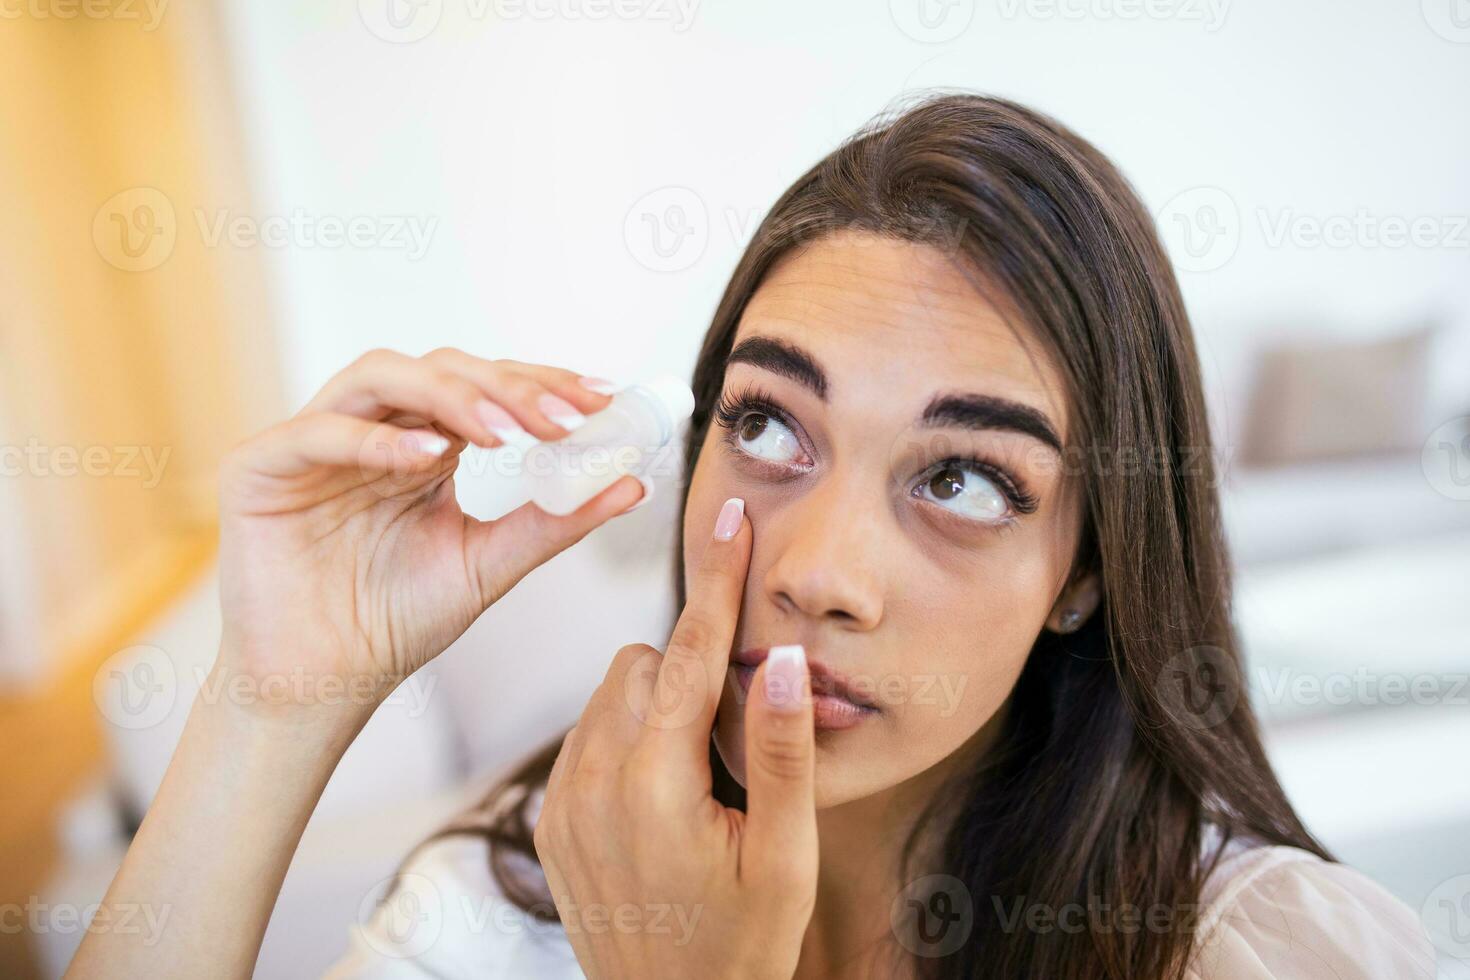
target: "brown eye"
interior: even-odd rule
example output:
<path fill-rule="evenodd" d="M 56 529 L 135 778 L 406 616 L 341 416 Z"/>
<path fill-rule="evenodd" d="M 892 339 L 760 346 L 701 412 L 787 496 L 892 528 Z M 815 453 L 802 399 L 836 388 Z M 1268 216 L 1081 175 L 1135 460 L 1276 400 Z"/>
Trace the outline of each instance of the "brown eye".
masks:
<path fill-rule="evenodd" d="M 752 411 L 740 418 L 734 425 L 735 440 L 740 451 L 754 457 L 777 463 L 791 463 L 797 461 L 802 455 L 800 444 L 793 432 L 782 421 L 764 413 Z"/>
<path fill-rule="evenodd" d="M 742 421 L 739 428 L 740 437 L 745 440 L 756 440 L 765 429 L 769 420 L 767 416 L 756 414 L 750 414 Z"/>
<path fill-rule="evenodd" d="M 1011 509 L 1006 495 L 993 481 L 973 465 L 962 463 L 950 463 L 944 465 L 916 486 L 913 492 L 922 498 L 972 520 L 983 523 L 995 523 L 1007 519 Z"/>
<path fill-rule="evenodd" d="M 957 497 L 963 491 L 965 483 L 962 471 L 954 467 L 950 467 L 936 473 L 929 482 L 929 488 L 934 497 L 939 500 L 947 500 Z"/>

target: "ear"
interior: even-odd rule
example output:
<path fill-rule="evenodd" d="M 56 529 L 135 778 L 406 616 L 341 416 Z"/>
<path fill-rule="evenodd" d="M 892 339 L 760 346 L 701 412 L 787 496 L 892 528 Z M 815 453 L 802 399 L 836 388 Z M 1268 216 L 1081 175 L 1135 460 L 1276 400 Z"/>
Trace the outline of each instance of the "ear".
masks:
<path fill-rule="evenodd" d="M 1096 610 L 1101 600 L 1101 582 L 1096 572 L 1087 572 L 1071 581 L 1061 592 L 1046 621 L 1046 627 L 1054 632 L 1062 634 L 1076 632 Z"/>

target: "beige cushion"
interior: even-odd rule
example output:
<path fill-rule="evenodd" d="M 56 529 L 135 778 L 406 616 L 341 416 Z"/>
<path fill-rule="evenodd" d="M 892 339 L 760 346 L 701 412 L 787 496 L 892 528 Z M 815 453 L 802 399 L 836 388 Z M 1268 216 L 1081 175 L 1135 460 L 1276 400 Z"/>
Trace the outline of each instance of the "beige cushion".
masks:
<path fill-rule="evenodd" d="M 1426 326 L 1393 336 L 1360 342 L 1325 341 L 1284 344 L 1261 353 L 1238 460 L 1244 465 L 1263 466 L 1304 460 L 1418 451 L 1425 437 L 1426 397 L 1429 369 L 1428 355 L 1434 328 Z"/>

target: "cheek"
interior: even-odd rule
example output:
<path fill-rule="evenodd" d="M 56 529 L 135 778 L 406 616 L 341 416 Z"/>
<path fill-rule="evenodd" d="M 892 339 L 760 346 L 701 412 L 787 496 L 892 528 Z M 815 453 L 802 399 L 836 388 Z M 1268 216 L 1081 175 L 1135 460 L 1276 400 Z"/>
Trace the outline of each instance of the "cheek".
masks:
<path fill-rule="evenodd" d="M 963 739 L 985 723 L 1007 698 L 1028 657 L 1050 609 L 1049 582 L 1042 569 L 997 555 L 994 561 L 977 562 L 972 574 L 948 578 L 938 575 L 925 576 L 901 607 L 904 627 L 898 649 L 901 673 L 912 695 L 896 719 L 906 728 L 944 734 L 945 740 Z"/>
<path fill-rule="evenodd" d="M 713 436 L 708 436 L 705 441 L 687 491 L 682 529 L 682 545 L 686 595 L 693 571 L 698 567 L 706 541 L 710 539 L 717 516 L 725 500 L 736 494 L 720 474 L 720 462 L 715 458 L 720 448 L 712 443 Z"/>

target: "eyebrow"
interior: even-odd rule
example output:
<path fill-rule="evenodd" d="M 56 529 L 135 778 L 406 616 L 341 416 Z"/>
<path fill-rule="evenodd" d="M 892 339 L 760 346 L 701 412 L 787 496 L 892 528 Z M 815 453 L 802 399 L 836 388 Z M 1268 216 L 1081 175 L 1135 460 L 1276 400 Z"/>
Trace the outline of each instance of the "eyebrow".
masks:
<path fill-rule="evenodd" d="M 1001 397 L 976 393 L 960 393 L 936 396 L 921 414 L 920 425 L 933 428 L 954 427 L 971 430 L 1005 430 L 1029 436 L 1062 453 L 1061 442 L 1047 416 L 1033 407 Z M 807 388 L 821 400 L 826 401 L 829 384 L 827 377 L 815 358 L 801 348 L 790 343 L 766 336 L 753 336 L 739 343 L 727 357 L 727 364 L 745 363 L 785 377 Z"/>
<path fill-rule="evenodd" d="M 733 349 L 727 359 L 727 366 L 736 363 L 746 363 L 785 377 L 809 389 L 820 399 L 826 401 L 828 384 L 825 373 L 812 356 L 797 346 L 770 337 L 756 336 L 744 340 Z"/>
<path fill-rule="evenodd" d="M 1063 452 L 1061 442 L 1046 416 L 1033 407 L 999 397 L 974 393 L 938 396 L 925 409 L 921 418 L 921 425 L 932 427 L 950 426 L 974 430 L 1005 430 L 1027 435 L 1049 446 L 1059 454 Z"/>

